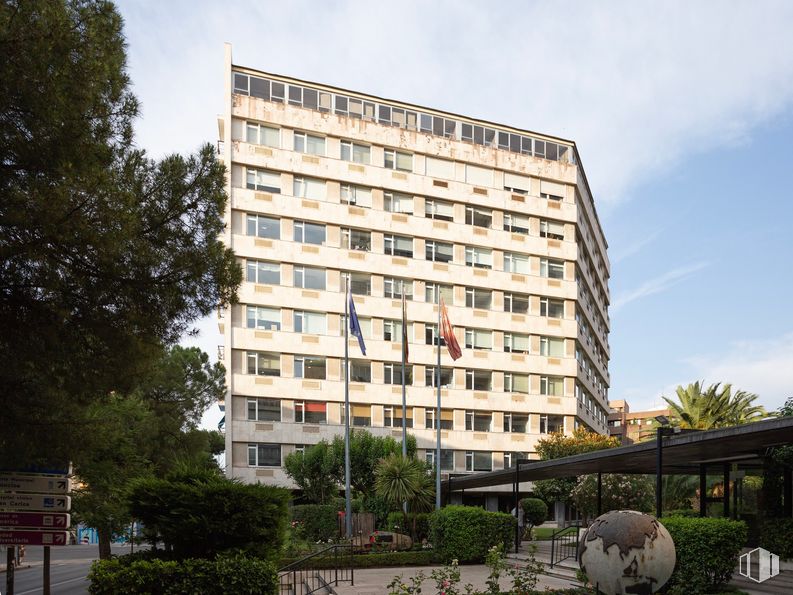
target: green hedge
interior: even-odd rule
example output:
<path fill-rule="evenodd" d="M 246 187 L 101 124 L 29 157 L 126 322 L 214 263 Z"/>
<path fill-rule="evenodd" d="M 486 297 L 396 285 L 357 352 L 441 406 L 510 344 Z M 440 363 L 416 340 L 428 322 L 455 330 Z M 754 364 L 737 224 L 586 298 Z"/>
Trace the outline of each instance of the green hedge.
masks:
<path fill-rule="evenodd" d="M 414 566 L 425 566 L 438 563 L 433 550 L 394 552 L 363 554 L 355 554 L 352 559 L 354 568 L 368 568 Z M 312 567 L 319 569 L 326 568 L 332 568 L 337 561 L 330 557 L 319 557 L 312 560 Z M 278 566 L 282 568 L 298 560 L 300 558 L 283 558 Z"/>
<path fill-rule="evenodd" d="M 304 536 L 310 541 L 314 542 L 323 541 L 321 542 L 336 541 L 339 537 L 339 511 L 335 505 L 327 505 L 310 504 L 306 505 L 297 505 L 292 507 L 291 512 L 292 521 L 301 524 Z"/>
<path fill-rule="evenodd" d="M 729 582 L 737 565 L 740 552 L 746 543 L 747 527 L 744 522 L 720 518 L 704 518 L 662 517 L 661 521 L 670 533 L 675 545 L 677 561 L 674 572 L 668 584 L 671 592 L 696 593 L 711 591 Z"/>
<path fill-rule="evenodd" d="M 429 515 L 425 513 L 412 514 L 408 513 L 408 525 L 404 528 L 404 517 L 402 512 L 392 512 L 388 514 L 385 530 L 409 535 L 414 538 L 415 542 L 420 543 L 429 537 Z M 414 525 L 415 527 L 415 536 L 414 533 Z"/>
<path fill-rule="evenodd" d="M 777 555 L 782 559 L 793 559 L 793 518 L 775 518 L 766 520 L 762 526 L 760 536 L 760 545 L 764 548 Z"/>
<path fill-rule="evenodd" d="M 678 517 L 695 518 L 699 518 L 699 512 L 692 509 L 674 509 L 664 513 L 664 516 L 669 517 Z"/>
<path fill-rule="evenodd" d="M 432 513 L 429 520 L 430 530 L 430 540 L 440 560 L 446 562 L 456 559 L 461 563 L 472 562 L 483 562 L 488 549 L 494 545 L 502 544 L 507 552 L 514 540 L 516 520 L 512 515 L 496 512 L 490 512 L 478 507 L 456 506 L 448 506 Z"/>
<path fill-rule="evenodd" d="M 277 595 L 279 591 L 276 569 L 271 562 L 238 554 L 218 556 L 215 560 L 199 559 L 167 560 L 154 559 L 150 560 L 135 559 L 128 563 L 122 559 L 116 558 L 94 562 L 88 577 L 90 582 L 89 591 L 92 595 L 135 595 L 142 593 L 157 595 L 179 595 L 197 593 L 224 593 Z"/>

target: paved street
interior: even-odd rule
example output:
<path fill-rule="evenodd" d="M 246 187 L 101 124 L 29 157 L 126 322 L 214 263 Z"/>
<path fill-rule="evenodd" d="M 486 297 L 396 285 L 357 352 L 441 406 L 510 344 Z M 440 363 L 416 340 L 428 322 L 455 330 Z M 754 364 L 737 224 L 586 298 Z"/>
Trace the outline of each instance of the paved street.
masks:
<path fill-rule="evenodd" d="M 56 547 L 51 547 L 51 592 L 56 595 L 81 595 L 87 593 L 88 583 L 86 577 L 89 571 L 91 562 L 98 557 L 98 545 L 75 545 L 74 546 Z M 15 574 L 15 595 L 29 595 L 42 593 L 43 567 L 43 547 L 28 546 L 26 550 L 26 555 L 21 568 L 17 568 Z M 112 550 L 115 555 L 129 552 L 129 546 L 113 546 Z M 6 575 L 3 571 L 0 575 L 0 592 L 5 593 L 6 587 Z"/>

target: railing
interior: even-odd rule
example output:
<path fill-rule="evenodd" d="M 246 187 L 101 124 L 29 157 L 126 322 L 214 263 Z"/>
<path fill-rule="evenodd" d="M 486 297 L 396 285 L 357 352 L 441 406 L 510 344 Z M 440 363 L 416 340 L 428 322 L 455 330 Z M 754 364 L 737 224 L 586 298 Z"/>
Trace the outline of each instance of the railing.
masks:
<path fill-rule="evenodd" d="M 580 525 L 574 524 L 554 532 L 551 539 L 551 569 L 555 565 L 570 557 L 577 561 L 578 559 L 578 552 Z"/>
<path fill-rule="evenodd" d="M 337 586 L 339 582 L 348 582 L 354 586 L 354 571 L 352 561 L 353 552 L 352 544 L 337 544 L 319 551 L 278 570 L 280 591 L 280 595 L 308 595 L 325 588 L 330 592 L 329 585 Z"/>

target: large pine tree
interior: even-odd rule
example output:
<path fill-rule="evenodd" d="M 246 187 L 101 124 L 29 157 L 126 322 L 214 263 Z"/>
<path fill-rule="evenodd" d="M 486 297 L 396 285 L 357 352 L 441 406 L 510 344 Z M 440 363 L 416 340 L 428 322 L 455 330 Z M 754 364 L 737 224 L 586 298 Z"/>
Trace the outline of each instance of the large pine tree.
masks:
<path fill-rule="evenodd" d="M 219 240 L 227 198 L 224 189 L 225 170 L 208 144 L 189 158 L 173 155 L 155 163 L 133 144 L 133 124 L 139 105 L 129 90 L 122 19 L 111 2 L 84 0 L 4 0 L 0 5 L 0 465 L 17 464 L 52 458 L 70 459 L 81 447 L 81 436 L 91 431 L 84 414 L 88 405 L 115 392 L 126 393 L 163 350 L 161 345 L 174 343 L 196 319 L 234 298 L 242 275 L 232 253 Z"/>

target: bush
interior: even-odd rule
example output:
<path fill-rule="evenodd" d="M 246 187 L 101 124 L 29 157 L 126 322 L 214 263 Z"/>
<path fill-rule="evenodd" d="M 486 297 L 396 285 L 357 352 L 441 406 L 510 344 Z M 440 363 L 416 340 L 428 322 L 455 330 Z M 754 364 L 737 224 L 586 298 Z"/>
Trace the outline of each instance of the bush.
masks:
<path fill-rule="evenodd" d="M 404 515 L 400 512 L 391 512 L 388 515 L 384 530 L 410 535 L 414 541 L 420 543 L 423 539 L 427 539 L 429 534 L 429 515 L 425 513 L 408 513 L 408 526 L 404 528 Z"/>
<path fill-rule="evenodd" d="M 747 529 L 745 522 L 719 518 L 704 518 L 664 517 L 660 520 L 670 533 L 675 545 L 677 561 L 674 572 L 668 584 L 672 592 L 697 593 L 710 591 L 729 582 L 737 563 L 739 553 L 746 543 Z"/>
<path fill-rule="evenodd" d="M 695 518 L 699 518 L 699 512 L 692 509 L 675 509 L 667 512 L 663 514 L 667 517 L 678 517 Z"/>
<path fill-rule="evenodd" d="M 405 566 L 425 566 L 435 564 L 437 560 L 433 550 L 424 550 L 420 551 L 411 551 L 356 554 L 352 557 L 352 565 L 356 568 L 371 568 Z M 316 569 L 331 568 L 339 562 L 333 557 L 318 557 L 311 560 L 311 567 Z M 283 558 L 278 565 L 282 568 L 298 560 L 301 558 Z"/>
<path fill-rule="evenodd" d="M 283 489 L 259 484 L 245 484 L 219 476 L 207 476 L 201 477 L 174 477 L 166 479 L 152 478 L 139 480 L 133 483 L 129 499 L 131 515 L 143 524 L 151 541 L 159 540 L 172 549 L 175 558 L 213 558 L 221 551 L 238 549 L 263 558 L 273 558 L 279 555 L 284 542 L 288 515 L 287 506 L 289 492 Z"/>
<path fill-rule="evenodd" d="M 430 532 L 430 539 L 440 560 L 446 562 L 456 558 L 460 563 L 471 562 L 483 562 L 489 548 L 495 545 L 502 545 L 506 552 L 512 543 L 515 532 L 516 519 L 509 514 L 486 511 L 480 507 L 448 506 L 432 513 L 429 518 Z"/>
<path fill-rule="evenodd" d="M 321 505 L 310 504 L 306 505 L 298 505 L 291 507 L 292 521 L 302 524 L 303 530 L 303 534 L 307 540 L 315 543 L 320 541 L 325 542 L 338 540 L 339 534 L 339 514 L 336 505 Z"/>
<path fill-rule="evenodd" d="M 793 559 L 793 518 L 776 518 L 766 520 L 762 526 L 760 537 L 760 545 L 764 548 L 779 556 L 782 559 Z"/>
<path fill-rule="evenodd" d="M 277 595 L 279 590 L 276 570 L 271 562 L 234 553 L 220 555 L 213 560 L 201 559 L 167 560 L 154 559 L 150 560 L 137 559 L 127 562 L 124 557 L 94 562 L 88 577 L 90 581 L 89 592 L 94 595 L 131 595 L 141 593 L 157 595 L 172 595 L 190 593 L 261 593 L 267 595 Z"/>
<path fill-rule="evenodd" d="M 548 512 L 548 508 L 543 500 L 536 498 L 525 498 L 520 501 L 520 503 L 524 513 L 524 524 L 530 527 L 540 525 L 545 522 Z"/>

